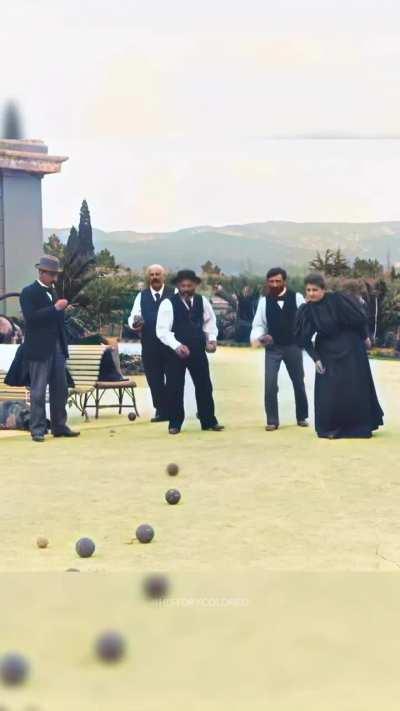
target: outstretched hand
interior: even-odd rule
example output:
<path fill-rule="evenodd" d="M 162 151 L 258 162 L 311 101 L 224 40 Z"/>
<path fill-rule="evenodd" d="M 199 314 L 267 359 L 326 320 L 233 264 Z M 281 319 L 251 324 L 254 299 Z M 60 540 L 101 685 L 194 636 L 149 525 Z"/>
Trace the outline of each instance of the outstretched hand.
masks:
<path fill-rule="evenodd" d="M 214 341 L 209 341 L 206 346 L 206 351 L 209 353 L 215 353 L 217 349 L 217 343 Z"/>

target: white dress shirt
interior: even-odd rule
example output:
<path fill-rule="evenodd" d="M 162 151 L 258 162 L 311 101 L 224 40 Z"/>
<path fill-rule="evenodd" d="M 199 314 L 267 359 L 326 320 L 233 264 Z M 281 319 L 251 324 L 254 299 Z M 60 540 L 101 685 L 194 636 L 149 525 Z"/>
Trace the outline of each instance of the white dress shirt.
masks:
<path fill-rule="evenodd" d="M 141 298 L 142 292 L 140 291 L 137 295 L 134 302 L 132 310 L 128 319 L 128 326 L 133 329 L 134 321 L 137 317 L 142 318 L 141 305 Z M 161 299 L 164 291 L 165 286 L 164 284 L 158 292 L 151 287 L 150 286 L 150 290 L 153 297 L 154 301 L 156 301 L 156 294 L 159 294 Z"/>
<path fill-rule="evenodd" d="M 262 296 L 259 300 L 255 316 L 254 316 L 250 338 L 251 344 L 256 345 L 261 337 L 268 334 L 268 326 L 266 316 L 266 297 Z M 296 295 L 296 304 L 298 308 L 306 301 L 301 293 L 297 292 Z M 278 296 L 277 302 L 281 309 L 283 308 L 284 300 L 280 300 Z M 285 289 L 280 296 L 284 296 L 286 289 Z"/>
<path fill-rule="evenodd" d="M 175 350 L 182 345 L 176 338 L 172 330 L 174 317 L 172 304 L 169 299 L 165 299 L 160 305 L 158 313 L 156 329 L 156 335 L 163 344 Z M 203 331 L 205 334 L 208 342 L 217 342 L 218 331 L 215 314 L 210 303 L 207 298 L 203 296 L 203 307 L 204 311 L 203 320 Z M 182 300 L 186 308 L 189 308 L 183 299 Z M 191 302 L 193 306 L 193 296 Z"/>
<path fill-rule="evenodd" d="M 53 298 L 51 294 L 51 287 L 49 287 L 44 284 L 38 279 L 37 280 L 37 281 L 41 287 L 42 286 L 45 290 L 46 289 L 47 294 L 51 302 L 52 304 L 53 302 Z"/>

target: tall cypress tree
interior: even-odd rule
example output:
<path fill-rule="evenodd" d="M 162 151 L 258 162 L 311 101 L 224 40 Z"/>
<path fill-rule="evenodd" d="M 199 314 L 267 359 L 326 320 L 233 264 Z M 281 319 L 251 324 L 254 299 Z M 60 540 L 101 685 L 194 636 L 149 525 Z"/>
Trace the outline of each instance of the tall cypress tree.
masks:
<path fill-rule="evenodd" d="M 83 200 L 80 211 L 79 234 L 79 238 L 80 252 L 88 254 L 94 252 L 94 249 L 91 222 L 89 208 L 86 200 Z"/>
<path fill-rule="evenodd" d="M 59 293 L 69 301 L 73 301 L 81 290 L 95 277 L 95 255 L 92 237 L 92 231 L 89 208 L 85 199 L 81 205 L 79 230 L 72 226 L 65 249 L 63 272 L 58 283 Z"/>

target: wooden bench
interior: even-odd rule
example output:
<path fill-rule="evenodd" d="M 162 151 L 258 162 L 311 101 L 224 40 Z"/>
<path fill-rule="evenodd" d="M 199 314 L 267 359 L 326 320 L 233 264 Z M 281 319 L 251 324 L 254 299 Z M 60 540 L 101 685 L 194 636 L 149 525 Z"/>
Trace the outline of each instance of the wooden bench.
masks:
<path fill-rule="evenodd" d="M 136 382 L 131 378 L 121 381 L 102 382 L 98 380 L 100 364 L 106 345 L 71 345 L 69 349 L 69 358 L 66 364 L 74 382 L 74 388 L 69 390 L 69 404 L 74 404 L 84 417 L 88 419 L 87 408 L 94 408 L 96 420 L 98 418 L 100 409 L 111 408 L 117 408 L 120 415 L 123 408 L 133 408 L 136 415 L 139 416 L 135 395 Z M 113 391 L 117 398 L 117 403 L 111 404 L 100 404 L 104 395 L 109 390 Z M 123 403 L 125 394 L 129 400 L 128 404 Z"/>

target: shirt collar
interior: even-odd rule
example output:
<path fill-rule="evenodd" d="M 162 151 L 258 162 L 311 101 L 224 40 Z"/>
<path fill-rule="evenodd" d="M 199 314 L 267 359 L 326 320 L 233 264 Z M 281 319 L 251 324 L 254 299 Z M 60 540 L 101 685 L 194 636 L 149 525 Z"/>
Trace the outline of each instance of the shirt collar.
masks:
<path fill-rule="evenodd" d="M 163 285 L 161 289 L 158 291 L 154 290 L 150 285 L 150 290 L 153 297 L 155 297 L 157 293 L 158 294 L 162 297 L 165 285 Z"/>
<path fill-rule="evenodd" d="M 188 307 L 188 305 L 185 299 L 186 298 L 181 295 L 180 296 L 181 300 L 186 307 L 187 309 Z M 190 298 L 190 302 L 191 306 L 193 306 L 194 300 L 194 296 L 193 296 L 191 297 Z"/>
<path fill-rule="evenodd" d="M 39 285 L 48 291 L 51 291 L 51 286 L 47 286 L 44 284 L 38 279 L 36 280 Z"/>

